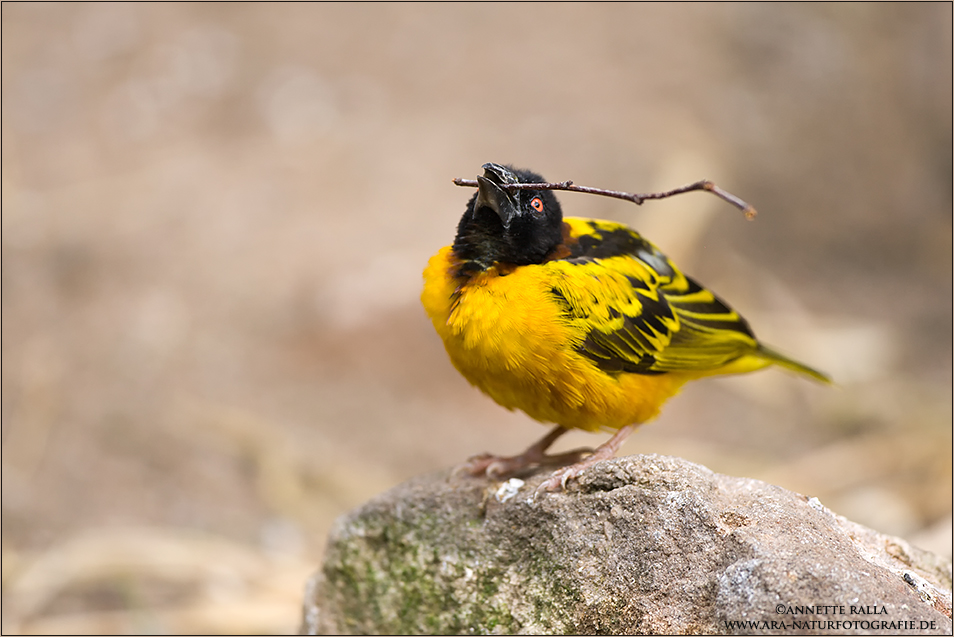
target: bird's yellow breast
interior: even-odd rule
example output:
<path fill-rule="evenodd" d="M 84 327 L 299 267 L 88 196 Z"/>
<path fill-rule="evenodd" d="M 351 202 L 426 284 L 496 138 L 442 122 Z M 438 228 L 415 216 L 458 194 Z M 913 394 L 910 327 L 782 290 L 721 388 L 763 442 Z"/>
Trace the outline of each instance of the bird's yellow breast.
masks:
<path fill-rule="evenodd" d="M 423 305 L 442 339 L 452 362 L 465 378 L 507 409 L 521 409 L 536 420 L 587 430 L 613 429 L 654 418 L 660 407 L 691 376 L 681 373 L 650 375 L 605 373 L 577 350 L 586 337 L 586 329 L 567 316 L 553 290 L 572 265 L 558 261 L 515 267 L 496 265 L 479 272 L 463 274 L 450 246 L 444 248 L 431 258 L 424 274 Z"/>

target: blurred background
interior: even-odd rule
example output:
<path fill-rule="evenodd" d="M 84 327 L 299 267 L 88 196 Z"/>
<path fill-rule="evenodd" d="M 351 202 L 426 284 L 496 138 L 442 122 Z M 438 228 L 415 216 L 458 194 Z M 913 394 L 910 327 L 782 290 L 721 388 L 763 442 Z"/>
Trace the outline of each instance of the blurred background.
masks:
<path fill-rule="evenodd" d="M 547 430 L 522 414 L 501 409 L 456 374 L 419 303 L 422 271 L 430 255 L 450 242 L 471 190 L 453 186 L 452 177 L 474 178 L 487 160 L 532 168 L 549 179 L 644 193 L 709 178 L 753 204 L 761 213 L 753 223 L 716 198 L 698 192 L 642 206 L 568 192 L 560 196 L 567 214 L 615 219 L 636 227 L 687 271 L 736 306 L 767 344 L 832 374 L 839 386 L 827 388 L 777 370 L 692 384 L 625 444 L 622 453 L 672 453 L 726 474 L 754 477 L 815 497 L 841 515 L 947 556 L 951 555 L 952 359 L 952 14 L 951 4 L 438 5 L 279 4 L 4 4 L 2 8 L 2 518 L 3 632 L 285 632 L 297 629 L 304 582 L 320 563 L 325 537 L 335 517 L 411 476 L 452 466 L 479 452 L 518 453 Z M 607 437 L 574 432 L 560 448 L 600 444 Z"/>

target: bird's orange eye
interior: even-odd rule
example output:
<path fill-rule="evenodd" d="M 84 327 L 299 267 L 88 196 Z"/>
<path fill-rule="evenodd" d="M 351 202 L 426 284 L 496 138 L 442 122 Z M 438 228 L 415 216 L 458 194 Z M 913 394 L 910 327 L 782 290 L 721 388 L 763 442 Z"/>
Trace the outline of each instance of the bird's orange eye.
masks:
<path fill-rule="evenodd" d="M 542 213 L 544 209 L 544 205 L 540 197 L 536 197 L 531 200 L 530 205 L 533 209 L 537 211 Z"/>

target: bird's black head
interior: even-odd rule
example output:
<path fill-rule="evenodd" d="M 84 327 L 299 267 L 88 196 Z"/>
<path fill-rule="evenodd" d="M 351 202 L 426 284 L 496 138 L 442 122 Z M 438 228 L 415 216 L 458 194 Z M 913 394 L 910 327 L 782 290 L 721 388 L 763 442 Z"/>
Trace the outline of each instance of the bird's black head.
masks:
<path fill-rule="evenodd" d="M 541 263 L 562 241 L 562 209 L 552 191 L 523 189 L 507 190 L 499 186 L 514 183 L 541 183 L 545 180 L 536 173 L 491 163 L 483 164 L 484 175 L 478 178 L 478 191 L 471 199 L 459 224 L 453 250 L 458 257 L 482 269 L 489 268 L 494 262 L 522 265 Z"/>

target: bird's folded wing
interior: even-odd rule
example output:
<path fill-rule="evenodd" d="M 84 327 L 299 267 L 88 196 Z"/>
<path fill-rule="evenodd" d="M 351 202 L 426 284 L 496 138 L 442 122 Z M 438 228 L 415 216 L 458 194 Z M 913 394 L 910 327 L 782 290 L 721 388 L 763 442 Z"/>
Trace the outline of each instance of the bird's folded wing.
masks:
<path fill-rule="evenodd" d="M 557 297 L 567 319 L 579 335 L 577 349 L 604 371 L 652 374 L 675 371 L 714 370 L 756 350 L 758 345 L 746 321 L 717 297 L 684 275 L 657 249 L 625 226 L 602 222 L 583 243 L 589 250 L 577 252 L 569 258 L 549 263 L 556 275 L 552 292 Z M 620 249 L 613 255 L 608 249 L 603 237 L 611 237 Z M 621 241 L 620 232 L 630 233 L 631 237 Z M 587 255 L 599 250 L 599 258 Z"/>

